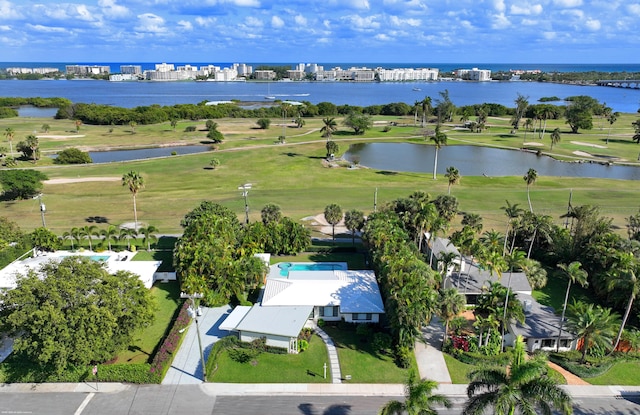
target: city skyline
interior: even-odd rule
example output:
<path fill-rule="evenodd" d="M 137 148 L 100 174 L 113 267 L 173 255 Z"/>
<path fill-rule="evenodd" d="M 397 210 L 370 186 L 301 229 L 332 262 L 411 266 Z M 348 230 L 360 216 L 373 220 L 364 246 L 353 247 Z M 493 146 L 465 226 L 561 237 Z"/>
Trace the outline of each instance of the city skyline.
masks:
<path fill-rule="evenodd" d="M 263 0 L 184 0 L 178 3 L 171 0 L 70 0 L 61 4 L 56 0 L 0 0 L 0 48 L 4 61 L 67 61 L 104 62 L 108 61 L 245 62 L 432 62 L 597 63 L 638 63 L 635 52 L 637 20 L 640 16 L 640 4 L 620 1 L 558 0 L 519 1 L 499 0 L 471 0 L 444 1 L 434 4 L 425 0 L 343 0 L 309 1 L 291 0 L 281 3 Z"/>

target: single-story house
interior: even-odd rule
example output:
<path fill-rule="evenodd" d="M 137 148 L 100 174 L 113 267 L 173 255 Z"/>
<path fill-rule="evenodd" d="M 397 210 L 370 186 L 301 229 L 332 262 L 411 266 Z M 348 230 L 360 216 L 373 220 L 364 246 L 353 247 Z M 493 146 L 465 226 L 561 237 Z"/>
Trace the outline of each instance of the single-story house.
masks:
<path fill-rule="evenodd" d="M 17 284 L 17 279 L 19 275 L 26 275 L 30 270 L 37 271 L 46 263 L 50 261 L 59 261 L 68 256 L 83 256 L 88 257 L 93 260 L 103 262 L 108 272 L 113 274 L 119 271 L 128 271 L 139 276 L 145 287 L 151 288 L 155 280 L 156 271 L 163 261 L 133 261 L 131 260 L 136 253 L 127 251 L 119 252 L 113 252 L 109 251 L 101 252 L 94 252 L 86 250 L 77 252 L 66 251 L 44 252 L 35 252 L 32 256 L 16 260 L 1 270 L 0 271 L 0 289 L 9 290 L 15 288 Z"/>
<path fill-rule="evenodd" d="M 575 349 L 577 341 L 574 334 L 565 330 L 566 324 L 560 333 L 560 327 L 561 317 L 555 313 L 552 307 L 542 305 L 529 295 L 521 294 L 517 297 L 522 301 L 525 314 L 525 322 L 522 324 L 518 322 L 511 324 L 509 328 L 509 334 L 505 340 L 506 344 L 512 344 L 516 336 L 522 335 L 527 346 L 528 352 L 533 352 L 537 350 L 556 351 L 559 331 L 560 337 L 559 351 L 566 351 Z"/>
<path fill-rule="evenodd" d="M 261 337 L 266 337 L 268 345 L 287 348 L 292 353 L 297 353 L 297 336 L 309 320 L 344 321 L 356 323 L 372 323 L 379 322 L 384 309 L 380 292 L 374 272 L 370 270 L 348 270 L 346 263 L 327 263 L 281 263 L 271 266 L 266 281 L 260 301 L 252 307 L 236 307 L 222 324 L 222 329 L 236 332 L 242 341 L 249 341 Z"/>
<path fill-rule="evenodd" d="M 430 234 L 428 232 L 424 235 L 426 243 L 423 245 L 423 249 L 427 257 L 430 260 L 432 268 L 440 272 L 442 271 L 442 265 L 440 261 L 443 255 L 448 254 L 453 254 L 455 257 L 451 265 L 449 266 L 445 275 L 449 276 L 456 270 L 464 272 L 467 264 L 463 257 L 457 248 L 448 238 L 439 237 L 429 238 Z"/>

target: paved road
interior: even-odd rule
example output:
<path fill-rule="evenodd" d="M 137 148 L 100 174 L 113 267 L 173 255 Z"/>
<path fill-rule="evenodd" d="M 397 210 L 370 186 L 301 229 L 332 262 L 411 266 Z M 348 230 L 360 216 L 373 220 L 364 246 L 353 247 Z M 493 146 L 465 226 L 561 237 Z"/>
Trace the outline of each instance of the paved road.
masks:
<path fill-rule="evenodd" d="M 272 394 L 268 396 L 221 396 L 215 394 L 215 385 L 156 385 L 128 386 L 108 392 L 38 392 L 37 388 L 33 391 L 3 391 L 4 387 L 0 386 L 0 414 L 93 415 L 149 415 L 178 414 L 201 415 L 242 415 L 259 413 L 265 415 L 365 415 L 376 414 L 381 406 L 390 399 L 399 398 L 391 396 L 337 396 L 327 395 L 321 396 Z M 598 397 L 581 396 L 575 398 L 574 414 L 581 415 L 610 414 L 615 415 L 640 415 L 640 394 L 629 397 L 602 396 Z M 445 415 L 459 415 L 466 398 L 459 395 L 452 397 L 455 407 L 448 410 L 440 408 L 439 413 Z"/>

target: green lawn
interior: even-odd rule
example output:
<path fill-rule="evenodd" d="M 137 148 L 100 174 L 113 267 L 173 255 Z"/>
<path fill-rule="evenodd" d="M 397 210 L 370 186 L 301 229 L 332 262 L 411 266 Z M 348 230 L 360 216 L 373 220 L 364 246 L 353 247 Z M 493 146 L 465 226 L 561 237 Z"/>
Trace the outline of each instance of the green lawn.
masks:
<path fill-rule="evenodd" d="M 161 340 L 166 334 L 179 306 L 181 302 L 179 295 L 180 291 L 178 283 L 174 281 L 166 283 L 157 283 L 152 287 L 151 292 L 156 302 L 157 308 L 154 321 L 151 325 L 137 334 L 134 339 L 134 343 L 127 350 L 120 353 L 117 357 L 115 363 L 141 363 L 145 362 L 151 358 L 156 347 L 158 347 Z"/>
<path fill-rule="evenodd" d="M 135 255 L 131 260 L 134 261 L 163 261 L 157 271 L 160 272 L 174 272 L 175 270 L 173 263 L 173 251 L 169 250 L 159 251 L 151 250 L 153 251 L 138 251 Z"/>
<path fill-rule="evenodd" d="M 261 353 L 253 362 L 239 363 L 230 359 L 226 351 L 220 354 L 218 361 L 218 368 L 213 376 L 209 375 L 209 381 L 224 383 L 331 383 L 330 366 L 326 346 L 318 336 L 314 335 L 307 350 L 298 354 L 281 354 Z M 327 363 L 327 378 L 323 378 L 323 365 Z"/>
<path fill-rule="evenodd" d="M 561 313 L 567 286 L 567 280 L 559 272 L 555 271 L 548 274 L 548 278 L 547 285 L 541 289 L 533 291 L 532 296 L 541 304 L 553 307 L 557 313 Z M 599 303 L 593 293 L 582 287 L 576 284 L 572 284 L 570 293 L 569 304 L 574 300 L 579 301 L 584 301 L 588 303 Z"/>
<path fill-rule="evenodd" d="M 362 342 L 353 329 L 343 329 L 327 325 L 323 329 L 333 340 L 337 349 L 343 378 L 347 375 L 351 375 L 351 382 L 356 383 L 404 383 L 407 381 L 408 373 L 407 369 L 399 368 L 395 363 L 393 356 L 383 355 L 374 351 L 369 342 Z M 413 366 L 416 366 L 415 361 L 415 357 L 413 357 Z"/>
<path fill-rule="evenodd" d="M 468 374 L 472 371 L 476 369 L 476 366 L 468 364 L 461 362 L 450 355 L 445 353 L 443 353 L 444 358 L 453 384 L 465 384 L 469 383 Z"/>
<path fill-rule="evenodd" d="M 589 378 L 585 378 L 586 381 L 593 385 L 640 385 L 640 362 L 620 362 L 615 364 L 606 372 L 600 376 Z"/>

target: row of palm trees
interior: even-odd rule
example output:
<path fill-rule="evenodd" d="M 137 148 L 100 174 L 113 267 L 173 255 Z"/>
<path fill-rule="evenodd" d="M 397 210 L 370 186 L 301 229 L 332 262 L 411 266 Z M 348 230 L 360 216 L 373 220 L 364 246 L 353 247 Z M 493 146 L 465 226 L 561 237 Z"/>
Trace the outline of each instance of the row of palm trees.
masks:
<path fill-rule="evenodd" d="M 131 250 L 131 241 L 135 241 L 142 235 L 142 243 L 146 245 L 147 250 L 151 250 L 151 242 L 157 240 L 156 234 L 158 230 L 155 226 L 151 225 L 137 229 L 131 228 L 119 228 L 111 224 L 106 228 L 100 229 L 95 225 L 88 225 L 81 227 L 75 227 L 70 230 L 63 233 L 62 240 L 69 240 L 71 244 L 71 249 L 74 250 L 81 247 L 82 241 L 86 239 L 88 243 L 89 250 L 93 250 L 94 244 L 94 237 L 104 245 L 106 243 L 109 250 L 112 250 L 112 246 L 122 241 L 126 241 L 127 249 Z"/>

